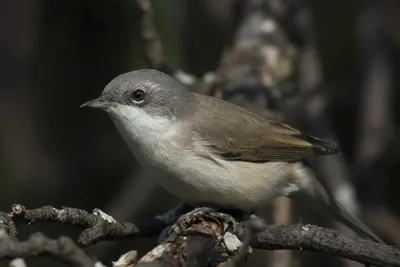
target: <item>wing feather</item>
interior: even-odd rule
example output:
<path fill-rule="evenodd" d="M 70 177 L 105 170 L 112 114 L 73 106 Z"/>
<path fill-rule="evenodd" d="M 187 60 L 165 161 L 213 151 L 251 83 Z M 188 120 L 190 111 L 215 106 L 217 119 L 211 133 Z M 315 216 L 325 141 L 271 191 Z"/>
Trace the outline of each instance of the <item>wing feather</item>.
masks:
<path fill-rule="evenodd" d="M 228 160 L 238 160 L 255 162 L 276 161 L 296 161 L 312 156 L 333 154 L 337 152 L 336 145 L 327 141 L 303 134 L 298 130 L 285 124 L 269 120 L 225 101 L 210 97 L 196 94 L 196 97 L 201 108 L 201 112 L 194 112 L 194 117 L 192 123 L 201 137 L 214 153 Z M 224 109 L 229 116 L 222 116 L 217 110 Z"/>

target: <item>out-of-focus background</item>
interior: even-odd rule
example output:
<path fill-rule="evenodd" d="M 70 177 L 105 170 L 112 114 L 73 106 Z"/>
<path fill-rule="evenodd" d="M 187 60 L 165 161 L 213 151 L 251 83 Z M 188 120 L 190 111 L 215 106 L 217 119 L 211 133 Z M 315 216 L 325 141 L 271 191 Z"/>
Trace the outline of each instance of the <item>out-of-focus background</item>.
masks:
<path fill-rule="evenodd" d="M 105 85 L 118 74 L 135 69 L 148 67 L 143 58 L 140 28 L 140 15 L 134 0 L 73 0 L 65 1 L 43 0 L 0 1 L 0 210 L 9 211 L 13 203 L 20 203 L 30 208 L 46 205 L 75 207 L 90 210 L 100 208 L 121 220 L 133 220 L 154 215 L 173 207 L 177 200 L 149 183 L 106 114 L 98 110 L 80 109 L 82 103 L 99 95 Z M 266 0 L 274 9 L 275 21 L 296 55 L 291 65 L 292 74 L 275 85 L 275 92 L 280 90 L 293 91 L 294 96 L 284 100 L 287 120 L 308 132 L 335 140 L 340 144 L 342 153 L 338 157 L 328 158 L 317 164 L 336 194 L 350 210 L 358 213 L 371 228 L 390 244 L 400 245 L 400 178 L 400 140 L 398 132 L 399 121 L 400 63 L 400 3 L 395 0 L 336 1 L 302 0 Z M 218 69 L 224 51 L 228 51 L 237 27 L 239 12 L 233 12 L 231 7 L 241 0 L 179 0 L 169 1 L 153 0 L 152 4 L 155 24 L 162 44 L 164 60 L 170 67 L 181 70 L 201 78 L 206 73 Z M 249 258 L 249 266 L 350 266 L 355 264 L 326 254 L 299 252 L 282 254 L 262 251 Z M 142 254 L 154 246 L 154 238 L 113 242 L 104 242 L 87 249 L 92 255 L 109 262 L 130 249 L 138 249 Z M 19 226 L 21 239 L 33 232 L 42 231 L 53 238 L 65 234 L 76 238 L 80 230 L 69 226 L 49 224 Z M 271 221 L 284 221 L 293 223 L 310 221 L 328 225 L 332 223 L 305 211 L 295 216 L 280 213 L 280 209 L 291 209 L 286 202 L 276 203 Z M 28 259 L 28 266 L 34 266 L 57 265 L 49 259 Z M 308 21 L 307 36 L 302 29 L 304 20 Z M 292 7 L 278 12 L 283 5 Z"/>

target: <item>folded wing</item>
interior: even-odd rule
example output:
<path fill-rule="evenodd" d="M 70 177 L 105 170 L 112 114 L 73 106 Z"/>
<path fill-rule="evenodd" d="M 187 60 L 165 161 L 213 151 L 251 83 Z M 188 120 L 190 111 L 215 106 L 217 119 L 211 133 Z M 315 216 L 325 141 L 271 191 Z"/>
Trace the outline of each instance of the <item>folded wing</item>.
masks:
<path fill-rule="evenodd" d="M 197 95 L 197 97 L 203 112 L 194 114 L 194 126 L 200 134 L 205 144 L 209 146 L 214 153 L 228 160 L 238 160 L 255 162 L 278 161 L 295 161 L 314 156 L 333 154 L 337 152 L 337 148 L 335 144 L 301 133 L 300 131 L 284 124 L 266 119 L 230 103 L 213 98 L 201 95 Z M 221 108 L 225 110 L 224 114 L 229 116 L 223 116 L 218 112 Z"/>

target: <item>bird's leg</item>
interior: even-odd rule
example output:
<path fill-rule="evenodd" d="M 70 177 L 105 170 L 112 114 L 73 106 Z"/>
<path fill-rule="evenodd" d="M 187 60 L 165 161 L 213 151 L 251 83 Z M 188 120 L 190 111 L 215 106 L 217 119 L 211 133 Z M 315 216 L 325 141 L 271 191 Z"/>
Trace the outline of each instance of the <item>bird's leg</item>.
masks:
<path fill-rule="evenodd" d="M 236 232 L 238 223 L 231 215 L 218 211 L 218 207 L 212 205 L 208 205 L 204 207 L 198 207 L 194 209 L 187 205 L 182 203 L 173 209 L 162 215 L 157 216 L 157 218 L 163 221 L 166 225 L 170 225 L 162 231 L 159 237 L 159 242 L 162 242 L 174 233 L 176 234 L 180 234 L 184 233 L 187 228 L 192 224 L 197 221 L 203 221 L 209 219 L 222 223 L 222 227 L 224 232 L 231 226 L 234 234 Z"/>
<path fill-rule="evenodd" d="M 180 217 L 174 225 L 170 228 L 169 235 L 174 234 L 185 234 L 185 231 L 189 229 L 193 223 L 200 221 L 205 221 L 209 219 L 216 221 L 222 226 L 222 232 L 219 240 L 224 244 L 228 252 L 235 252 L 243 246 L 247 253 L 251 253 L 252 249 L 249 244 L 253 238 L 253 235 L 265 228 L 265 222 L 260 218 L 253 214 L 253 212 L 246 212 L 235 209 L 218 209 L 217 207 L 209 206 L 207 207 L 198 207 Z M 214 234 L 212 230 L 207 228 L 201 230 L 203 234 Z M 239 224 L 236 219 L 232 215 L 241 220 Z M 232 231 L 228 231 L 229 227 L 232 227 Z"/>
<path fill-rule="evenodd" d="M 189 212 L 182 215 L 176 222 L 176 223 L 164 231 L 160 237 L 165 239 L 167 237 L 173 236 L 173 234 L 178 235 L 184 235 L 189 229 L 193 223 L 200 221 L 212 220 L 217 222 L 221 226 L 222 230 L 220 241 L 223 241 L 225 246 L 228 251 L 233 252 L 240 248 L 242 243 L 236 235 L 238 223 L 231 214 L 219 212 L 217 207 L 207 206 L 209 207 L 198 207 Z M 214 231 L 207 227 L 199 227 L 196 231 L 200 231 L 204 234 L 208 234 L 213 235 Z M 227 231 L 229 227 L 232 227 L 232 232 Z"/>
<path fill-rule="evenodd" d="M 168 238 L 178 235 L 184 235 L 193 230 L 192 225 L 197 222 L 205 221 L 208 219 L 215 221 L 221 225 L 222 229 L 220 240 L 228 251 L 232 253 L 235 252 L 243 246 L 249 254 L 252 250 L 248 242 L 250 231 L 249 225 L 252 226 L 256 217 L 253 212 L 246 212 L 236 209 L 221 209 L 214 205 L 209 205 L 202 207 L 198 207 L 188 212 L 187 211 L 190 207 L 184 204 L 180 204 L 180 205 L 158 218 L 164 218 L 164 222 L 172 222 L 177 218 L 176 222 L 172 225 L 163 230 L 163 231 L 159 238 L 159 242 L 165 241 Z M 197 227 L 196 230 L 206 235 L 215 235 L 214 231 L 207 227 Z M 178 219 L 177 217 L 181 211 L 182 213 Z M 229 227 L 232 227 L 232 231 L 228 231 Z M 243 223 L 237 223 L 238 220 Z"/>
<path fill-rule="evenodd" d="M 174 226 L 183 229 L 189 226 L 197 221 L 203 221 L 206 219 L 218 220 L 223 223 L 224 233 L 228 229 L 229 225 L 233 227 L 233 232 L 236 232 L 236 228 L 238 223 L 232 215 L 219 211 L 217 207 L 208 206 L 206 207 L 198 207 L 187 213 L 181 216 L 177 221 Z"/>

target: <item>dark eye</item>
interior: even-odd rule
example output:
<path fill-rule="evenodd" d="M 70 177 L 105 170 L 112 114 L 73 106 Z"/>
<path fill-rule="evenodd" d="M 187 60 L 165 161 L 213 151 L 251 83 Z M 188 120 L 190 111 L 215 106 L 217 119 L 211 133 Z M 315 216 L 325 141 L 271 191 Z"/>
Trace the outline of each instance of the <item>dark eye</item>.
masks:
<path fill-rule="evenodd" d="M 140 89 L 135 89 L 137 90 L 134 90 L 131 96 L 133 101 L 137 103 L 140 103 L 144 101 L 145 95 L 146 94 L 144 90 Z"/>

